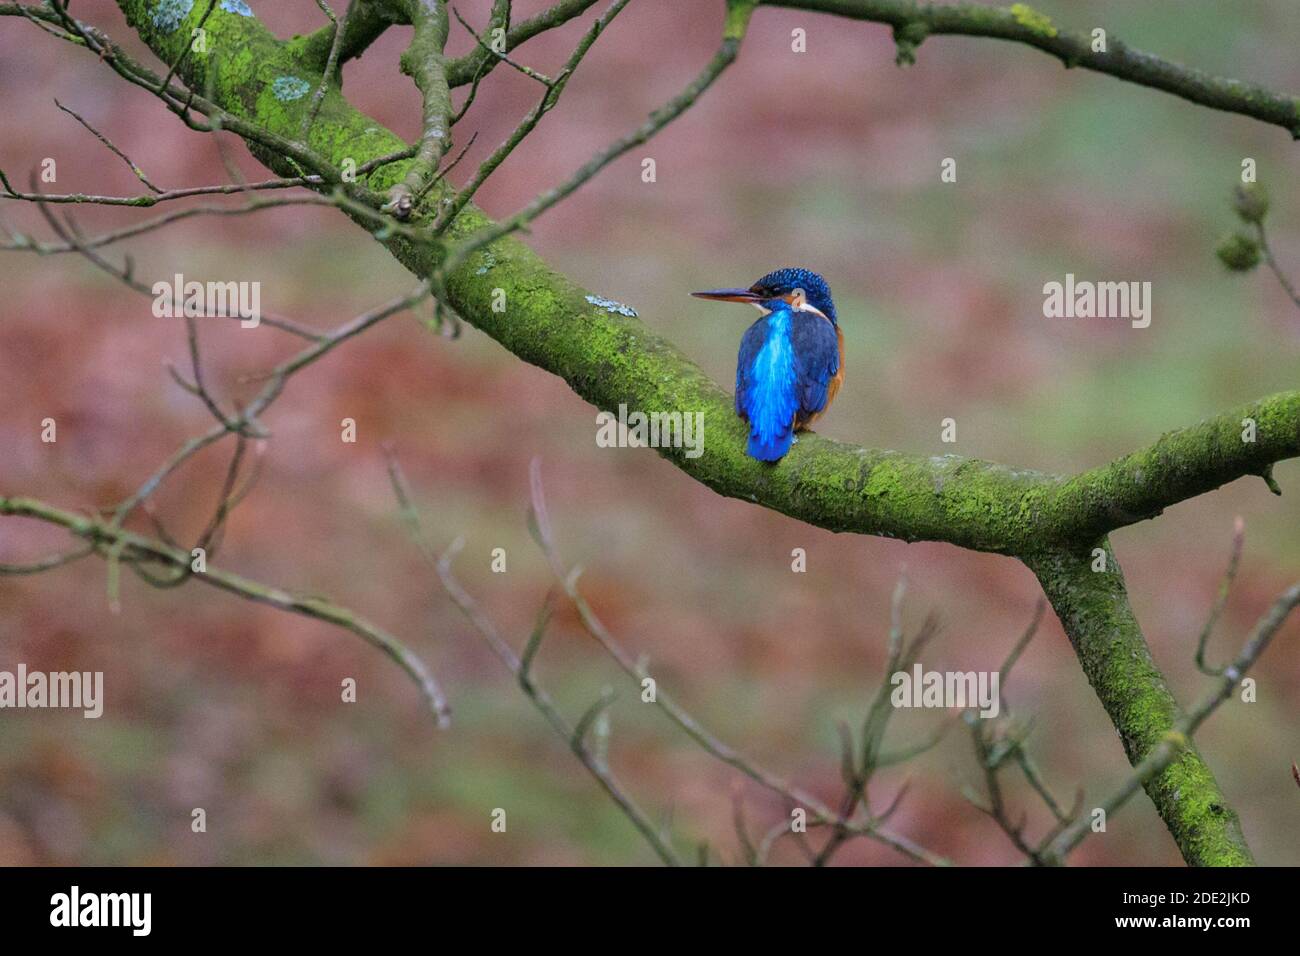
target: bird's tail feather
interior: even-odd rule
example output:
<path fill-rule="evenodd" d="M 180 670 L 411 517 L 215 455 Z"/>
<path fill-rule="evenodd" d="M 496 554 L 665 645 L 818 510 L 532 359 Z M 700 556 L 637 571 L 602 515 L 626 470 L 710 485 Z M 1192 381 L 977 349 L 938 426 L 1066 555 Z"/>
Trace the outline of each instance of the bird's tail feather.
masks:
<path fill-rule="evenodd" d="M 794 438 L 792 427 L 771 435 L 760 435 L 757 429 L 751 430 L 746 450 L 749 456 L 764 462 L 774 462 L 787 455 Z"/>

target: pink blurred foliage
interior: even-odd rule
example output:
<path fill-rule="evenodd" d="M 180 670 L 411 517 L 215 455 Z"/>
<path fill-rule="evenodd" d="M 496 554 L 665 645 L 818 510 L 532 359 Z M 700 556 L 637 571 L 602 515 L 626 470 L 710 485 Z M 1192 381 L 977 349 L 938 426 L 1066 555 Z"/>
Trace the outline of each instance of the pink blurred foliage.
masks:
<path fill-rule="evenodd" d="M 557 791 L 576 807 L 600 806 L 600 796 L 437 589 L 396 520 L 379 446 L 394 441 L 438 547 L 465 532 L 461 574 L 518 647 L 551 580 L 524 528 L 528 460 L 540 454 L 561 544 L 601 617 L 728 740 L 831 800 L 839 789 L 834 719 L 856 721 L 883 664 L 889 592 L 906 566 L 911 627 L 931 608 L 946 622 L 931 666 L 996 667 L 1030 616 L 1038 588 L 1019 563 L 942 546 L 836 536 L 710 493 L 647 452 L 595 450 L 593 412 L 556 379 L 513 359 L 472 329 L 452 343 L 405 316 L 393 318 L 297 378 L 271 413 L 260 485 L 233 516 L 215 563 L 289 590 L 325 593 L 404 637 L 434 668 L 470 717 L 439 737 L 414 692 L 383 656 L 344 633 L 191 584 L 159 593 L 124 575 L 122 613 L 110 615 L 98 559 L 35 578 L 0 580 L 0 665 L 105 670 L 110 714 L 101 723 L 25 717 L 19 743 L 0 747 L 0 863 L 435 862 L 575 863 L 648 859 L 628 827 L 618 848 L 587 846 L 578 822 L 522 827 L 506 842 L 487 831 L 488 810 Z M 649 323 L 671 335 L 717 342 L 699 360 L 724 382 L 740 323 L 697 313 L 684 294 L 701 276 L 742 283 L 767 266 L 813 264 L 842 279 L 850 300 L 910 303 L 894 355 L 851 353 L 850 385 L 825 427 L 838 438 L 875 443 L 875 420 L 920 434 L 910 451 L 946 452 L 903 409 L 1028 404 L 1044 393 L 1085 333 L 1032 334 L 1012 284 L 960 250 L 937 262 L 868 211 L 833 234 L 770 198 L 821 182 L 854 208 L 919 186 L 949 148 L 946 130 L 986 101 L 995 135 L 1050 107 L 1068 80 L 1044 67 L 1024 84 L 962 40 L 931 40 L 925 69 L 898 71 L 887 31 L 784 11 L 761 10 L 737 71 L 653 144 L 666 189 L 630 190 L 638 157 L 625 157 L 538 223 L 530 243 L 596 291 L 636 302 Z M 163 360 L 185 367 L 184 329 L 76 257 L 0 257 L 0 491 L 35 495 L 72 509 L 106 508 L 129 493 L 185 438 L 208 426 L 205 410 L 166 377 Z M 0 22 L 0 87 L 6 91 L 0 164 L 21 187 L 37 157 L 57 158 L 59 190 L 140 191 L 132 173 L 49 101 L 52 94 L 96 124 L 164 187 L 226 180 L 213 138 L 186 131 L 146 94 L 123 85 L 89 57 L 12 20 Z M 265 307 L 324 329 L 411 287 L 413 280 L 343 217 L 313 209 L 191 220 L 127 245 L 141 276 L 169 277 L 175 270 L 262 280 Z M 634 2 L 576 76 L 561 105 L 477 197 L 495 215 L 517 208 L 675 92 L 715 48 L 720 4 Z M 1185 698 L 1200 688 L 1186 661 L 1226 555 L 1231 513 L 1270 503 L 1240 488 L 1180 511 L 1155 538 L 1147 527 L 1118 536 L 1150 644 Z M 1034 740 L 1063 800 L 1083 781 L 1094 796 L 1128 769 L 1058 624 L 1049 618 L 1008 689 L 1018 711 L 1042 715 Z M 636 792 L 730 854 L 733 775 L 630 705 L 616 713 L 613 762 Z M 893 827 L 962 862 L 1013 864 L 1013 848 L 958 792 L 978 775 L 960 729 L 922 766 Z M 992 224 L 968 224 L 972 241 L 1048 211 L 1119 262 L 1186 233 L 1175 211 L 1117 217 L 1062 190 L 1034 206 L 1011 197 Z M 419 96 L 393 67 L 407 34 L 396 28 L 344 72 L 346 93 L 377 121 L 414 138 Z M 218 395 L 248 397 L 253 376 L 297 347 L 273 328 L 246 333 L 233 325 L 203 327 L 208 382 Z M 201 530 L 221 485 L 228 443 L 186 466 L 156 497 L 156 511 L 182 540 Z M 465 121 L 480 134 L 463 168 L 488 155 L 537 96 L 535 83 L 499 68 Z M 1113 824 L 1125 839 L 1086 842 L 1077 863 L 1178 862 L 1150 806 L 1139 799 Z M 590 689 L 613 679 L 571 610 L 562 606 L 544 652 L 543 678 Z M 1223 631 L 1237 637 L 1287 580 L 1285 561 L 1249 558 Z M 65 545 L 51 530 L 7 521 L 0 530 L 3 560 L 30 559 Z M 1242 762 L 1230 763 L 1230 790 L 1263 830 L 1283 825 Z M 314 3 L 252 3 L 282 36 L 322 23 Z M 572 25 L 527 45 L 527 62 L 554 71 L 582 28 Z M 81 0 L 75 10 L 145 57 L 109 0 Z M 794 25 L 813 26 L 818 56 L 772 70 Z M 845 848 L 843 863 L 900 864 L 893 850 L 862 840 Z M 755 821 L 779 818 L 785 809 L 751 785 L 741 789 Z M 1126 346 L 1111 331 L 1088 339 L 1091 360 L 1103 363 Z M 77 216 L 89 232 L 140 214 L 90 208 Z M 1224 717 L 1210 744 L 1262 731 L 1248 719 Z M 1272 707 L 1294 740 L 1297 679 Z M 198 839 L 188 828 L 191 807 L 206 806 L 218 839 Z M 45 236 L 39 216 L 4 206 L 6 224 Z M 232 137 L 227 148 L 250 179 L 266 175 Z M 357 678 L 362 702 L 339 713 L 342 678 Z M 928 714 L 895 718 L 900 741 L 928 726 Z M 1299 657 L 1280 648 L 1271 665 L 1300 678 Z M 401 792 L 402 811 L 383 816 L 383 781 Z M 507 548 L 510 573 L 488 573 L 489 550 Z M 810 573 L 789 574 L 792 548 L 808 549 Z M 463 0 L 461 13 L 482 24 L 488 0 Z M 42 418 L 58 420 L 58 444 L 38 441 Z M 343 417 L 358 421 L 358 444 L 338 441 Z M 1079 449 L 1078 467 L 1125 448 Z M 891 770 L 881 781 L 885 800 L 906 774 Z M 481 794 L 452 783 L 484 777 Z M 802 859 L 783 844 L 778 861 Z"/>

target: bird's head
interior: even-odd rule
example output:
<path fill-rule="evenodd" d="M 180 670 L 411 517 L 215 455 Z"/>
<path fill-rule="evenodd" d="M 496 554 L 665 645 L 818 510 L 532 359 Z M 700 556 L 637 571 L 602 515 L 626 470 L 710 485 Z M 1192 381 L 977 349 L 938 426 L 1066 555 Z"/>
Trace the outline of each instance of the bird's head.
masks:
<path fill-rule="evenodd" d="M 749 302 L 765 313 L 783 307 L 798 310 L 815 312 L 827 318 L 833 325 L 838 323 L 828 284 L 820 275 L 807 269 L 797 268 L 783 268 L 765 275 L 748 288 L 719 289 L 691 293 L 697 297 L 718 301 Z"/>

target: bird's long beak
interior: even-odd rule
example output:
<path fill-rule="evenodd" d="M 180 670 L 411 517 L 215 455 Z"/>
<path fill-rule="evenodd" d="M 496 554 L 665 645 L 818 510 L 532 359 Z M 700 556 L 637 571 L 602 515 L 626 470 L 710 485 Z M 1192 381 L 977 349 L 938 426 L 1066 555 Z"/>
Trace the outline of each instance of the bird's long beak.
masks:
<path fill-rule="evenodd" d="M 736 288 L 728 288 L 705 291 L 692 292 L 691 295 L 708 300 L 734 302 L 752 303 L 761 301 L 760 296 L 748 289 Z"/>

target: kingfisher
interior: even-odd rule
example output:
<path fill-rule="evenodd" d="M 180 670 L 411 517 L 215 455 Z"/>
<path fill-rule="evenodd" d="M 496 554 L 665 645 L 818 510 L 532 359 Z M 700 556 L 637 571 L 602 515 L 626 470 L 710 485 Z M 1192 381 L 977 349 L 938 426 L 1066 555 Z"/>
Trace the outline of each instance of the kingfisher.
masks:
<path fill-rule="evenodd" d="M 696 297 L 718 301 L 751 303 L 763 314 L 744 332 L 738 353 L 735 394 L 735 411 L 750 424 L 746 454 L 763 462 L 777 462 L 788 453 L 797 432 L 808 429 L 829 407 L 841 387 L 844 371 L 844 342 L 828 284 L 819 274 L 803 268 L 783 268 L 765 275 L 748 288 L 729 288 L 691 293 Z"/>

